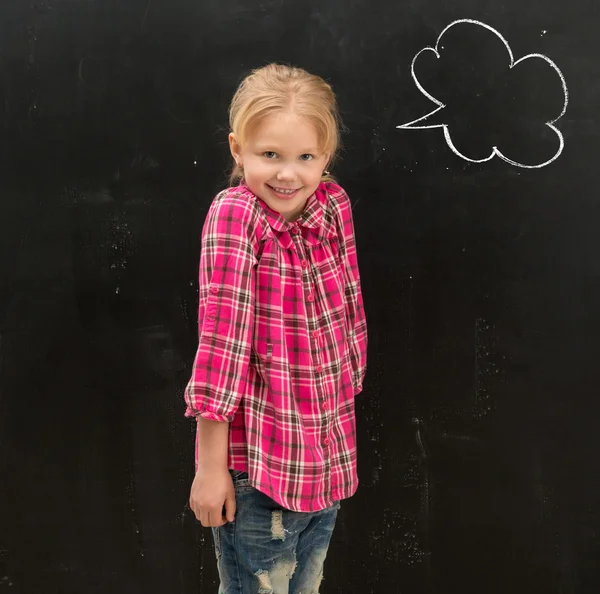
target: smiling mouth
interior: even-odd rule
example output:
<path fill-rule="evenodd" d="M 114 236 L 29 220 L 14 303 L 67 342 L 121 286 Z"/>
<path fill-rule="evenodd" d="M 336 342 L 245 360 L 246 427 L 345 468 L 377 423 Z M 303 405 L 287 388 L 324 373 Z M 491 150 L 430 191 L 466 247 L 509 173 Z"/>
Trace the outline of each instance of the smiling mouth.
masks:
<path fill-rule="evenodd" d="M 283 197 L 290 197 L 295 195 L 301 188 L 293 189 L 275 187 L 267 184 L 270 189 L 276 194 Z"/>

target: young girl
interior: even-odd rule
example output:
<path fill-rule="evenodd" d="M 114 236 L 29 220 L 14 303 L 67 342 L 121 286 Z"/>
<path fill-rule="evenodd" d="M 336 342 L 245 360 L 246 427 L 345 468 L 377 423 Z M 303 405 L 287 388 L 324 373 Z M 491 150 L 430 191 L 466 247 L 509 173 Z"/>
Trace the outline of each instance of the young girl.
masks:
<path fill-rule="evenodd" d="M 199 345 L 190 382 L 186 389 L 187 416 L 197 417 L 196 473 L 189 502 L 201 525 L 212 527 L 221 585 L 218 594 L 317 594 L 323 573 L 323 565 L 341 500 L 354 494 L 357 488 L 354 396 L 359 393 L 365 372 L 367 339 L 350 202 L 344 190 L 330 179 L 328 170 L 338 149 L 339 121 L 334 93 L 325 81 L 298 68 L 272 64 L 253 72 L 240 85 L 230 105 L 230 149 L 235 163 L 231 178 L 240 184 L 216 195 L 203 227 L 200 266 Z"/>

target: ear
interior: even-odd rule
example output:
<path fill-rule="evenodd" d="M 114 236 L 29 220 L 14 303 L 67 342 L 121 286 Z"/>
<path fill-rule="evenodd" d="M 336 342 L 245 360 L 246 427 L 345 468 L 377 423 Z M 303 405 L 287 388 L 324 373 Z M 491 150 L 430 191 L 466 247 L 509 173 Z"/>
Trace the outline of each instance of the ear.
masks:
<path fill-rule="evenodd" d="M 241 164 L 241 147 L 236 138 L 234 133 L 230 133 L 228 136 L 230 151 L 235 161 L 239 164 Z"/>

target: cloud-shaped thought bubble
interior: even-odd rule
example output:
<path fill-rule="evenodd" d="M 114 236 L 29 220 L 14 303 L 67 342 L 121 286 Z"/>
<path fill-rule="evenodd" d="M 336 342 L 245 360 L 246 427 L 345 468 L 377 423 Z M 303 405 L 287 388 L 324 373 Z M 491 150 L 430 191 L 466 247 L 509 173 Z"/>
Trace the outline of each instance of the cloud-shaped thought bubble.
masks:
<path fill-rule="evenodd" d="M 566 112 L 568 101 L 568 90 L 564 76 L 556 64 L 549 58 L 541 54 L 529 54 L 515 61 L 511 48 L 501 34 L 490 26 L 475 20 L 463 19 L 452 23 L 441 32 L 434 47 L 425 47 L 415 55 L 411 67 L 412 77 L 418 89 L 437 106 L 433 111 L 415 120 L 396 127 L 403 129 L 429 129 L 442 128 L 449 148 L 459 157 L 473 163 L 483 163 L 491 160 L 496 156 L 517 167 L 532 169 L 545 167 L 557 159 L 564 150 L 564 137 L 555 124 Z M 523 153 L 524 148 L 538 145 L 542 138 L 544 143 L 544 152 L 548 153 L 548 143 L 552 142 L 552 157 L 541 162 L 525 164 L 522 157 L 512 158 L 505 153 Z M 418 70 L 426 69 L 428 92 L 417 75 L 415 67 L 418 60 L 421 64 Z"/>

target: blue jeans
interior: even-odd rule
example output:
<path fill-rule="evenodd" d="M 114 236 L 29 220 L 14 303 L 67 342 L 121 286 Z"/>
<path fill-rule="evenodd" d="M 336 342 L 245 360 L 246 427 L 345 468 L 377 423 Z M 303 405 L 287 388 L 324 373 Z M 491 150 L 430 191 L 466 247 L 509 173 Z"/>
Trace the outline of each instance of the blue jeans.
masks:
<path fill-rule="evenodd" d="M 318 594 L 323 574 L 323 566 L 339 508 L 339 502 L 324 510 L 316 512 L 295 512 L 283 508 L 270 498 L 249 485 L 247 473 L 231 470 L 237 499 L 235 521 L 218 528 L 212 528 L 220 580 L 219 594 Z"/>

